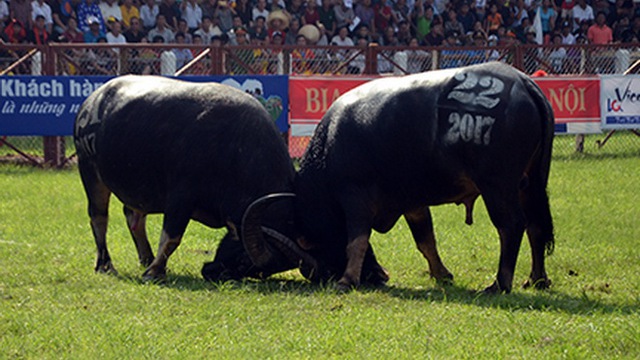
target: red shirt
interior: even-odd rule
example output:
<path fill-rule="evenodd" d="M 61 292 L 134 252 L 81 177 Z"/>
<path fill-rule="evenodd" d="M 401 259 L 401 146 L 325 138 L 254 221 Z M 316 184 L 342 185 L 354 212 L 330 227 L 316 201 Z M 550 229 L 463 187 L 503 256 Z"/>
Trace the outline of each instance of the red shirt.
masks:
<path fill-rule="evenodd" d="M 601 27 L 595 24 L 588 28 L 587 36 L 590 43 L 593 44 L 610 44 L 613 40 L 612 29 L 605 24 Z"/>

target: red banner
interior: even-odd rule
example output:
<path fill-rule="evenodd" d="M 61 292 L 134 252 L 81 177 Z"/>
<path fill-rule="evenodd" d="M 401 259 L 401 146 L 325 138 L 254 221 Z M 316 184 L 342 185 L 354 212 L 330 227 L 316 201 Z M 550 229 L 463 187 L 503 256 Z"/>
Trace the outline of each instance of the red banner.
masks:
<path fill-rule="evenodd" d="M 597 78 L 583 78 L 550 77 L 548 78 L 534 78 L 535 82 L 538 84 L 553 107 L 556 123 L 587 122 L 600 122 L 600 107 L 599 103 L 600 91 L 600 80 Z"/>
<path fill-rule="evenodd" d="M 290 143 L 290 150 L 293 156 L 301 155 L 309 139 L 295 139 L 295 137 L 306 137 L 311 136 L 316 126 L 335 99 L 349 90 L 365 82 L 374 79 L 374 77 L 290 77 L 289 88 L 291 136 L 294 137 Z M 556 133 L 600 133 L 600 80 L 595 77 L 545 77 L 534 79 L 550 102 L 554 110 L 556 125 Z"/>

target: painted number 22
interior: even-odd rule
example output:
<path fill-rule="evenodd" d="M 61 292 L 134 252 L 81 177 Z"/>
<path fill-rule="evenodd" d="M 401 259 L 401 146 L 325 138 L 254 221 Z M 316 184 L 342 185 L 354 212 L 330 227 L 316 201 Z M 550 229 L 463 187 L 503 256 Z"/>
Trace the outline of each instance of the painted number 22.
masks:
<path fill-rule="evenodd" d="M 449 144 L 453 144 L 458 142 L 461 140 L 464 142 L 473 142 L 479 145 L 488 145 L 490 141 L 491 130 L 496 118 L 488 116 L 478 115 L 472 115 L 467 113 L 461 114 L 454 112 L 449 115 L 448 120 L 451 126 L 445 137 L 445 141 Z"/>

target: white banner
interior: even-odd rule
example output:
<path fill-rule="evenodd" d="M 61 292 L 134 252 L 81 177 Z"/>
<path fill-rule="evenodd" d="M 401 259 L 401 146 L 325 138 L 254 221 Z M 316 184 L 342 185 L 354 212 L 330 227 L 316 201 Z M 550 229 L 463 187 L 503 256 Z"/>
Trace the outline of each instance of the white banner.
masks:
<path fill-rule="evenodd" d="M 640 75 L 606 75 L 601 77 L 600 92 L 601 118 L 601 125 L 602 129 L 640 129 Z"/>

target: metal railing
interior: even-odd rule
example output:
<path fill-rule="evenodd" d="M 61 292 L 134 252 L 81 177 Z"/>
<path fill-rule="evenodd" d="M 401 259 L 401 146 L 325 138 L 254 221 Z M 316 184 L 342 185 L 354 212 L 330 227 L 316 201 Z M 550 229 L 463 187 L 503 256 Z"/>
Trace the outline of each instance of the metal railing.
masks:
<path fill-rule="evenodd" d="M 300 47 L 296 46 L 228 46 L 220 47 L 199 45 L 159 44 L 72 44 L 52 43 L 44 46 L 4 44 L 0 45 L 0 75 L 121 75 L 130 73 L 186 76 L 193 75 L 287 74 L 304 75 L 379 75 L 390 74 L 399 75 L 468 65 L 495 60 L 508 63 L 528 74 L 541 70 L 556 75 L 621 74 L 640 57 L 640 49 L 633 44 L 595 45 L 521 45 L 486 47 L 388 47 L 372 45 L 365 47 L 311 46 Z M 20 137 L 19 146 L 13 146 L 14 138 L 2 139 L 5 149 L 14 147 L 31 158 L 30 162 L 60 166 L 66 164 L 64 137 Z"/>

